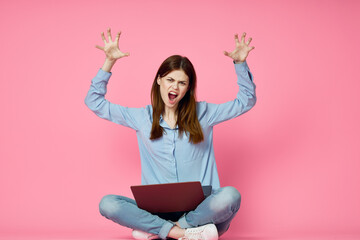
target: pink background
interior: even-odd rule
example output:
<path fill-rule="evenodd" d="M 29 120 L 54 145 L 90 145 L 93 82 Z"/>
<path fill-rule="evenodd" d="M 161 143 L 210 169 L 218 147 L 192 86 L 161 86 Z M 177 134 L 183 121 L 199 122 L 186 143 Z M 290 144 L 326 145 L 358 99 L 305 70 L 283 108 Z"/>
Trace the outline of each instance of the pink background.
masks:
<path fill-rule="evenodd" d="M 114 33 L 121 29 L 120 49 L 130 52 L 131 56 L 121 60 L 115 65 L 108 89 L 107 100 L 131 107 L 141 107 L 150 103 L 150 88 L 156 70 L 165 58 L 173 54 L 187 55 L 193 63 L 198 73 L 198 100 L 220 103 L 233 99 L 237 93 L 236 78 L 231 60 L 221 53 L 234 48 L 233 34 L 245 31 L 255 47 L 247 59 L 257 87 L 258 104 L 248 113 L 238 118 L 219 125 L 215 129 L 215 152 L 222 186 L 233 185 L 243 194 L 241 208 L 226 236 L 272 236 L 302 234 L 360 235 L 360 98 L 359 49 L 360 1 L 188 1 L 67 1 L 9 1 L 0 2 L 1 105 L 0 134 L 0 235 L 36 233 L 43 234 L 75 234 L 83 232 L 95 236 L 130 236 L 130 231 L 102 217 L 98 211 L 98 203 L 103 195 L 111 193 L 132 196 L 128 186 L 140 183 L 140 160 L 135 134 L 132 130 L 98 118 L 83 103 L 92 79 L 103 64 L 104 54 L 93 46 L 102 44 L 100 33 L 110 26 Z"/>

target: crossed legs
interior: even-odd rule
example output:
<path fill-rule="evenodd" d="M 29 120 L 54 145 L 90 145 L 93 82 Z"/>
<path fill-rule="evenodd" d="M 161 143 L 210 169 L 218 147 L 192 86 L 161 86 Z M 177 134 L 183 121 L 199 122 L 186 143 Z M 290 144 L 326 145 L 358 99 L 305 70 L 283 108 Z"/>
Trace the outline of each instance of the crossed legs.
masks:
<path fill-rule="evenodd" d="M 235 216 L 240 207 L 241 197 L 238 191 L 233 187 L 225 187 L 214 190 L 212 194 L 208 197 L 194 210 L 189 212 L 183 216 L 176 223 L 161 218 L 137 207 L 136 202 L 132 199 L 117 195 L 107 195 L 103 197 L 99 205 L 100 213 L 105 217 L 121 225 L 129 228 L 143 231 L 149 233 L 158 235 L 160 238 L 164 239 L 168 236 L 173 238 L 177 238 L 183 234 L 185 228 L 189 228 L 201 226 L 210 223 L 216 224 L 219 236 L 225 233 L 228 229 L 232 220 Z"/>

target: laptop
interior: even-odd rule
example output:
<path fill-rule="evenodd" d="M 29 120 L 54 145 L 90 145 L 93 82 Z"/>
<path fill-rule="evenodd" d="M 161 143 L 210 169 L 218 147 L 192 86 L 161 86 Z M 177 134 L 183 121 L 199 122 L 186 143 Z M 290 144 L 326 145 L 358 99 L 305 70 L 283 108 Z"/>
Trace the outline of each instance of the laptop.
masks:
<path fill-rule="evenodd" d="M 133 194 L 138 207 L 147 211 L 155 214 L 159 213 L 182 212 L 186 212 L 194 210 L 205 198 L 211 194 L 211 186 L 201 186 L 201 184 L 198 180 L 194 182 L 187 182 L 173 183 L 159 184 L 143 185 L 131 186 L 131 190 Z"/>

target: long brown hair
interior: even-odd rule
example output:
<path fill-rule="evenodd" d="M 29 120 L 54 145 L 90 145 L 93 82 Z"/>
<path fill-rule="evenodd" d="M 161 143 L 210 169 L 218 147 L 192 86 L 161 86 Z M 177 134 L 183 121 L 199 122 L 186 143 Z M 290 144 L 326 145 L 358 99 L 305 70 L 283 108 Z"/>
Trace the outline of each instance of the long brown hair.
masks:
<path fill-rule="evenodd" d="M 160 115 L 164 113 L 165 107 L 160 92 L 160 87 L 157 82 L 158 77 L 163 77 L 174 70 L 183 70 L 189 79 L 189 88 L 185 95 L 178 104 L 177 111 L 177 123 L 179 130 L 179 136 L 181 137 L 184 132 L 189 135 L 189 141 L 195 144 L 201 142 L 204 138 L 200 123 L 199 123 L 196 112 L 196 96 L 195 92 L 196 88 L 196 75 L 194 67 L 188 58 L 178 55 L 174 55 L 169 57 L 162 63 L 157 72 L 151 90 L 151 101 L 153 109 L 153 121 L 150 139 L 153 140 L 162 137 L 164 130 L 159 123 L 160 119 Z"/>

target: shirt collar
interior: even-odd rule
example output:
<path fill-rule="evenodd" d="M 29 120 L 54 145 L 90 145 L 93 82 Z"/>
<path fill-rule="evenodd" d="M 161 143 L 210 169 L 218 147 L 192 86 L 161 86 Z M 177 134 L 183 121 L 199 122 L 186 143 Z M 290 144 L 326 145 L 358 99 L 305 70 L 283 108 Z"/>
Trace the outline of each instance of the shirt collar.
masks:
<path fill-rule="evenodd" d="M 161 113 L 159 123 L 161 127 L 169 129 L 171 129 L 168 124 L 167 124 L 163 118 L 162 114 Z M 176 125 L 176 127 L 172 130 L 177 130 L 178 129 L 178 125 Z"/>

